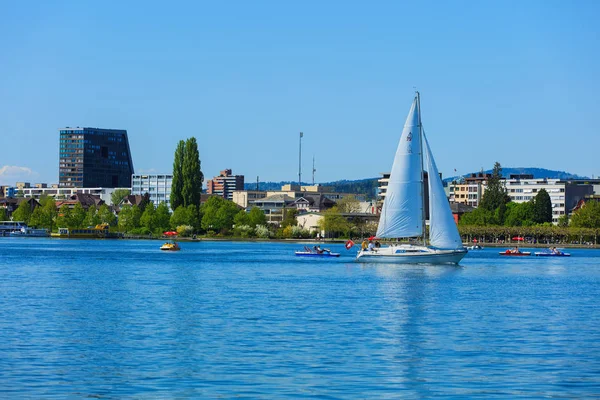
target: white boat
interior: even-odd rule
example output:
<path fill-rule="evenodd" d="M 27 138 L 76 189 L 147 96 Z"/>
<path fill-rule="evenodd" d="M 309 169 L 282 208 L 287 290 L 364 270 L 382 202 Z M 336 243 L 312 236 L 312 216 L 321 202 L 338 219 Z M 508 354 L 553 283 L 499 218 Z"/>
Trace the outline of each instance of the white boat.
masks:
<path fill-rule="evenodd" d="M 383 239 L 417 238 L 421 244 L 402 244 L 362 250 L 358 254 L 356 260 L 362 262 L 404 263 L 429 263 L 433 264 L 458 263 L 468 253 L 463 245 L 447 199 L 443 187 L 440 177 L 421 123 L 420 108 L 420 96 L 417 92 L 409 113 L 397 148 L 381 213 L 376 237 Z M 425 170 L 428 174 L 430 225 L 429 244 L 427 246 L 425 212 Z"/>
<path fill-rule="evenodd" d="M 38 229 L 30 228 L 25 226 L 20 229 L 21 230 L 12 231 L 9 236 L 14 237 L 46 237 L 50 236 L 49 230 L 45 229 Z"/>

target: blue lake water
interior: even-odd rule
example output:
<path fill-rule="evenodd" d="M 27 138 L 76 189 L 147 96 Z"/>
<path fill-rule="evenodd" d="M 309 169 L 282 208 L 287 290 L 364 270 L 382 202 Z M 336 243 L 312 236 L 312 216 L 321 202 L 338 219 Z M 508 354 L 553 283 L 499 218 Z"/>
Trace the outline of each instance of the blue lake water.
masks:
<path fill-rule="evenodd" d="M 459 266 L 410 266 L 354 263 L 355 251 L 346 251 L 341 243 L 329 247 L 342 253 L 340 259 L 299 259 L 292 253 L 303 245 L 289 243 L 184 242 L 180 253 L 159 252 L 160 242 L 6 238 L 0 239 L 0 398 L 298 398 L 309 397 L 349 399 L 454 397 L 459 398 L 600 397 L 600 250 L 571 250 L 572 258 L 498 257 L 498 249 L 471 251 Z"/>

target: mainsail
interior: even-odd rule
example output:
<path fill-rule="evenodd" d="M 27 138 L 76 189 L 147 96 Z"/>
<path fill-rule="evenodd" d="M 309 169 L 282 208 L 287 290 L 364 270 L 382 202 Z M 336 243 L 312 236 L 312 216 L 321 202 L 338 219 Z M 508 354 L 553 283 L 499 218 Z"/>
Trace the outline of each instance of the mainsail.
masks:
<path fill-rule="evenodd" d="M 423 235 L 423 195 L 422 191 L 423 179 L 422 169 L 423 165 L 418 98 L 415 97 L 407 118 L 404 127 L 396 152 L 383 205 L 378 228 L 376 235 L 383 238 L 417 237 Z"/>
<path fill-rule="evenodd" d="M 424 150 L 426 163 L 426 168 L 428 172 L 429 203 L 430 217 L 430 242 L 432 246 L 442 249 L 461 249 L 463 245 L 455 222 L 434 160 L 427 139 L 423 133 Z"/>

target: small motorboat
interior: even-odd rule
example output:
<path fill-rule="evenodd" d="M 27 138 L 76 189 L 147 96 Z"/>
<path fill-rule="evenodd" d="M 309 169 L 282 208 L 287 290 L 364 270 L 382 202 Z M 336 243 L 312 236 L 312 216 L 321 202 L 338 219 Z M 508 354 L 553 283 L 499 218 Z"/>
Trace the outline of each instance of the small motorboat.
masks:
<path fill-rule="evenodd" d="M 309 257 L 339 257 L 341 253 L 335 253 L 328 249 L 320 249 L 320 246 L 315 246 L 314 250 L 309 248 L 310 247 L 305 246 L 303 251 L 296 251 L 295 254 L 296 256 Z"/>
<path fill-rule="evenodd" d="M 517 249 L 518 250 L 512 249 L 507 249 L 506 251 L 500 252 L 498 253 L 502 256 L 530 256 L 531 254 L 531 252 L 524 252 Z"/>
<path fill-rule="evenodd" d="M 483 248 L 482 246 L 475 244 L 477 245 L 468 246 L 467 249 L 470 250 L 482 250 Z"/>
<path fill-rule="evenodd" d="M 566 253 L 556 249 L 554 250 L 550 250 L 542 252 L 535 252 L 535 256 L 546 257 L 569 257 L 571 253 Z"/>
<path fill-rule="evenodd" d="M 179 245 L 175 242 L 167 242 L 160 247 L 160 250 L 167 251 L 178 251 L 181 249 Z"/>

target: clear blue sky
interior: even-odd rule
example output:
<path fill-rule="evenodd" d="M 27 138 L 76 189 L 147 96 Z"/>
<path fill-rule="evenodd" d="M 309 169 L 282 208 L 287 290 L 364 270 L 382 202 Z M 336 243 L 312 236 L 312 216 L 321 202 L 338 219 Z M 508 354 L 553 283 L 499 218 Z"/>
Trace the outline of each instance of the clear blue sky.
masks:
<path fill-rule="evenodd" d="M 532 166 L 563 170 L 583 175 L 600 175 L 597 155 L 600 143 L 600 2 L 596 1 L 525 1 L 261 2 L 145 2 L 2 2 L 0 18 L 0 184 L 13 184 L 17 180 L 54 183 L 58 181 L 58 129 L 67 125 L 127 129 L 136 172 L 170 172 L 176 141 L 192 136 L 198 138 L 202 169 L 208 179 L 227 167 L 247 180 L 296 180 L 298 172 L 298 133 L 303 130 L 303 180 L 310 181 L 313 154 L 316 159 L 316 182 L 374 177 L 389 169 L 416 86 L 422 93 L 423 122 L 440 171 L 446 176 L 491 168 L 495 160 L 507 167 Z"/>

